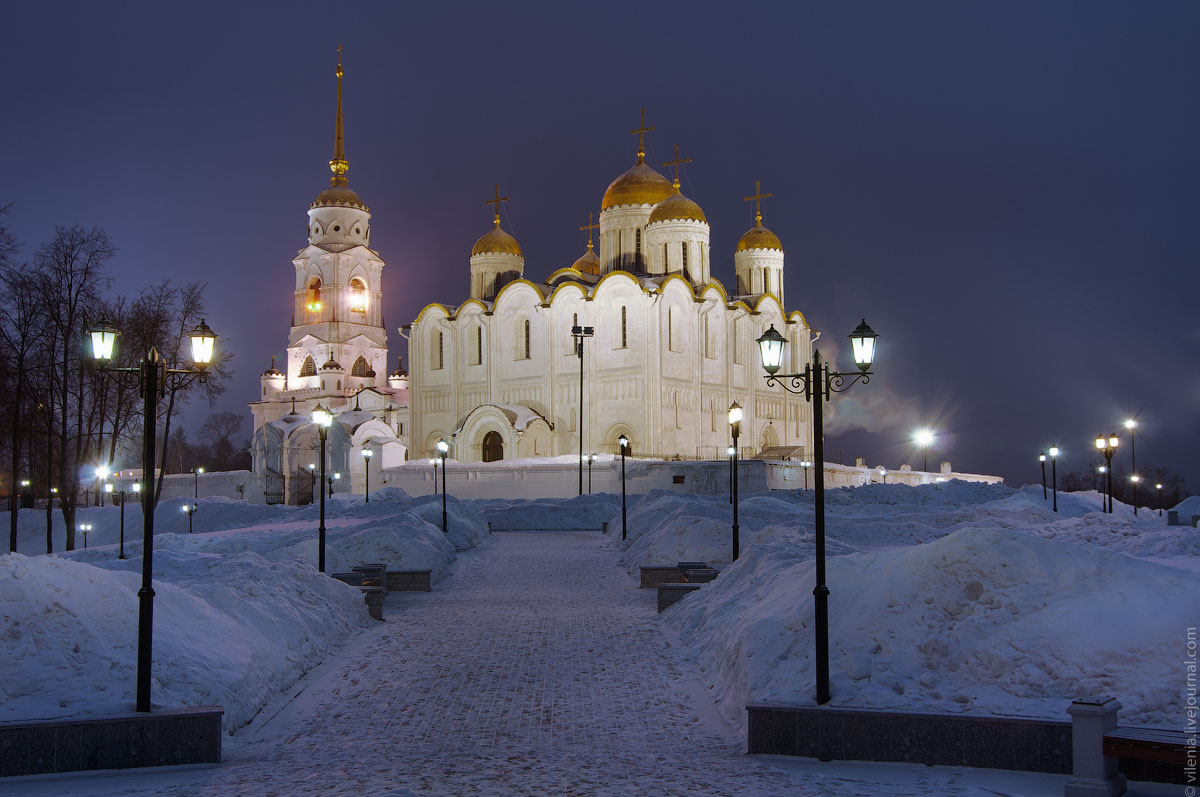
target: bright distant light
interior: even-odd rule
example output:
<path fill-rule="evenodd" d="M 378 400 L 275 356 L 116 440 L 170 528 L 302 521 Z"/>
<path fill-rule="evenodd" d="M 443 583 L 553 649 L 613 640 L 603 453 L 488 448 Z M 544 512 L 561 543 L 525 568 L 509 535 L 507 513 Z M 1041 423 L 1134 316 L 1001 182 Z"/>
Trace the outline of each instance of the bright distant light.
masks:
<path fill-rule="evenodd" d="M 926 429 L 919 429 L 913 435 L 913 440 L 918 447 L 926 448 L 933 444 L 935 436 L 932 430 Z"/>
<path fill-rule="evenodd" d="M 106 479 L 109 474 L 109 468 L 106 466 L 99 466 L 96 470 L 96 474 L 99 479 Z"/>
<path fill-rule="evenodd" d="M 1057 447 L 1051 447 L 1049 450 L 1049 455 L 1052 457 L 1057 457 L 1060 453 L 1060 449 Z"/>
<path fill-rule="evenodd" d="M 1131 482 L 1135 483 L 1135 484 L 1140 482 L 1141 481 L 1141 477 L 1140 476 L 1135 474 L 1130 477 Z"/>
<path fill-rule="evenodd" d="M 1156 483 L 1156 488 L 1161 490 L 1163 486 L 1161 483 Z"/>
<path fill-rule="evenodd" d="M 1124 427 L 1131 430 L 1137 427 L 1137 421 L 1133 419 L 1126 419 L 1124 422 Z"/>

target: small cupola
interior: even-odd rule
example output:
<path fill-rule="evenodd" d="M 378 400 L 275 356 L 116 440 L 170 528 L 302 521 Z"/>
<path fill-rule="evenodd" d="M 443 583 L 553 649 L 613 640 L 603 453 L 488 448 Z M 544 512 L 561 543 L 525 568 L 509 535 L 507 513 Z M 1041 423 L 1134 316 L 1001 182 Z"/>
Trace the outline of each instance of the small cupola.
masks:
<path fill-rule="evenodd" d="M 472 248 L 470 259 L 471 285 L 471 298 L 487 301 L 493 300 L 504 285 L 522 277 L 524 266 L 523 251 L 515 238 L 501 228 L 499 207 L 502 202 L 508 201 L 508 197 L 502 197 L 496 184 L 495 197 L 485 203 L 494 206 L 493 228 L 478 239 Z"/>

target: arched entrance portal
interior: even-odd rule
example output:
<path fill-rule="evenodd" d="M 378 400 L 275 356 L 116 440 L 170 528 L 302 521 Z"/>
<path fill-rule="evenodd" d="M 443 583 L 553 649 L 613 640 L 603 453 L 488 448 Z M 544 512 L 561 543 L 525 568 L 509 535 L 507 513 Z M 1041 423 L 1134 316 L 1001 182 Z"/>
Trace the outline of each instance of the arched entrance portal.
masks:
<path fill-rule="evenodd" d="M 503 444 L 503 440 L 500 434 L 496 431 L 490 431 L 485 435 L 482 445 L 482 458 L 483 462 L 491 462 L 503 460 L 504 456 Z"/>

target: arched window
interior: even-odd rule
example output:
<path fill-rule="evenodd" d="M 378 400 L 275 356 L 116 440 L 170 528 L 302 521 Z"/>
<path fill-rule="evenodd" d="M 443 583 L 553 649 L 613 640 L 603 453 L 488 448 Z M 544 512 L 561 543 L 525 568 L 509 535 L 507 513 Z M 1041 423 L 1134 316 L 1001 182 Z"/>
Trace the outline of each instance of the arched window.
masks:
<path fill-rule="evenodd" d="M 310 354 L 305 359 L 302 364 L 299 374 L 300 377 L 316 376 L 317 372 L 314 359 Z"/>
<path fill-rule="evenodd" d="M 350 284 L 350 298 L 349 303 L 351 312 L 365 313 L 367 309 L 367 293 L 366 286 L 360 278 L 354 278 Z"/>
<path fill-rule="evenodd" d="M 669 258 L 669 244 L 664 242 L 663 247 L 663 273 L 670 273 Z"/>
<path fill-rule="evenodd" d="M 667 326 L 667 333 L 668 351 L 674 351 L 673 338 L 673 307 L 668 307 Z"/>
<path fill-rule="evenodd" d="M 635 265 L 640 271 L 642 264 L 642 232 L 640 228 L 635 230 Z"/>
<path fill-rule="evenodd" d="M 438 331 L 435 338 L 436 346 L 431 351 L 431 370 L 442 370 L 444 361 L 444 339 L 443 332 Z"/>
<path fill-rule="evenodd" d="M 312 313 L 319 313 L 323 308 L 321 289 L 322 285 L 321 281 L 318 277 L 314 277 L 309 281 L 306 293 L 306 310 Z"/>
<path fill-rule="evenodd" d="M 352 367 L 350 375 L 353 377 L 366 377 L 369 369 L 368 363 L 363 356 L 359 356 L 355 361 Z"/>
<path fill-rule="evenodd" d="M 681 264 L 681 268 L 683 272 L 686 272 L 688 267 L 688 246 L 686 241 L 681 244 L 682 257 Z"/>
<path fill-rule="evenodd" d="M 531 359 L 531 322 L 527 318 L 523 323 L 523 333 L 524 355 L 524 359 Z"/>
<path fill-rule="evenodd" d="M 504 457 L 503 442 L 501 435 L 495 431 L 490 431 L 485 435 L 482 446 L 482 462 L 489 462 L 501 461 Z"/>
<path fill-rule="evenodd" d="M 482 364 L 482 326 L 477 326 L 475 329 L 475 359 L 474 364 Z"/>
<path fill-rule="evenodd" d="M 627 307 L 622 305 L 621 310 L 620 337 L 620 348 L 627 348 Z"/>

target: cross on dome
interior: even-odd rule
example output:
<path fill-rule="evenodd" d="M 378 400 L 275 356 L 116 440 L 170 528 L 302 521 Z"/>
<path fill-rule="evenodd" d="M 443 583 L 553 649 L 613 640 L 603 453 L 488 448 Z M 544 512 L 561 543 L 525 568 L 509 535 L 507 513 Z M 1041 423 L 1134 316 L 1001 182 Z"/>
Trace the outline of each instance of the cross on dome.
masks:
<path fill-rule="evenodd" d="M 588 231 L 588 248 L 590 252 L 593 248 L 592 231 L 600 228 L 599 224 L 593 222 L 594 214 L 589 211 L 589 224 L 578 228 L 582 231 Z"/>
<path fill-rule="evenodd" d="M 655 127 L 647 127 L 645 124 L 645 108 L 641 108 L 641 126 L 630 131 L 631 134 L 639 134 L 638 159 L 643 159 L 645 154 L 644 145 L 644 133 L 655 131 Z"/>
<path fill-rule="evenodd" d="M 500 221 L 500 203 L 508 201 L 509 197 L 505 196 L 501 197 L 498 183 L 495 186 L 495 198 L 487 200 L 484 204 L 491 205 L 495 205 L 494 214 L 494 222 L 497 227 L 499 227 Z"/>
<path fill-rule="evenodd" d="M 679 145 L 675 143 L 674 148 L 675 160 L 664 162 L 660 165 L 666 166 L 670 166 L 674 168 L 674 176 L 673 185 L 676 191 L 680 189 L 679 170 L 679 165 L 692 162 L 692 157 L 680 159 L 679 154 Z"/>
<path fill-rule="evenodd" d="M 761 211 L 761 199 L 769 198 L 773 198 L 773 193 L 761 194 L 760 181 L 755 181 L 756 188 L 755 195 L 744 197 L 744 201 L 755 201 L 755 211 L 756 225 L 761 225 L 762 216 Z"/>

